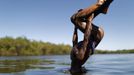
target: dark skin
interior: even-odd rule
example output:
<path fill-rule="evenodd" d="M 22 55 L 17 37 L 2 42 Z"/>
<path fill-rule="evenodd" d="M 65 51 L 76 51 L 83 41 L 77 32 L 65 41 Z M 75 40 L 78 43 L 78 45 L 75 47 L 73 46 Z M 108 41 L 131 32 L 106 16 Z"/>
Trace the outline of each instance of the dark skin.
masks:
<path fill-rule="evenodd" d="M 109 0 L 105 1 L 106 0 L 101 0 L 102 2 L 100 5 L 99 2 L 93 5 L 92 6 L 85 9 L 83 9 L 79 10 L 76 14 L 74 14 L 71 18 L 72 23 L 75 25 L 73 37 L 73 48 L 71 52 L 71 58 L 72 62 L 71 63 L 71 67 L 70 71 L 73 72 L 82 72 L 82 65 L 86 62 L 89 57 L 89 56 L 93 54 L 93 49 L 97 47 L 97 46 L 100 42 L 102 39 L 104 35 L 104 32 L 102 28 L 98 27 L 92 23 L 92 21 L 95 17 L 101 13 L 106 14 L 107 12 L 107 10 L 110 4 L 113 0 Z M 78 36 L 77 32 L 78 28 L 82 33 L 83 31 L 84 36 L 83 40 L 80 42 L 78 42 Z M 94 48 L 93 46 L 94 44 Z"/>

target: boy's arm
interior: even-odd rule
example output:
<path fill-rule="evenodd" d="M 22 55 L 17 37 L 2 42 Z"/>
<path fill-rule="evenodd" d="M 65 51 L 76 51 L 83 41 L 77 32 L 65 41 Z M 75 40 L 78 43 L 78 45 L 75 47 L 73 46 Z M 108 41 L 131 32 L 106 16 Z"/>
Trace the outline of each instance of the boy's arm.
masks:
<path fill-rule="evenodd" d="M 72 42 L 73 42 L 73 48 L 76 44 L 77 46 L 78 40 L 77 28 L 75 26 L 74 30 Z"/>
<path fill-rule="evenodd" d="M 92 27 L 91 23 L 92 24 L 91 22 L 94 16 L 94 14 L 92 14 L 89 18 L 86 23 L 86 27 L 84 35 L 84 39 L 83 40 L 82 46 L 79 50 L 78 56 L 77 57 L 81 60 L 85 59 L 84 58 L 87 47 L 87 46 L 89 42 L 90 37 L 92 28 Z"/>
<path fill-rule="evenodd" d="M 92 28 L 92 22 L 94 15 L 93 13 L 88 19 L 86 23 L 86 27 L 84 35 L 83 44 L 83 50 L 86 51 L 87 46 L 89 42 L 90 37 Z"/>

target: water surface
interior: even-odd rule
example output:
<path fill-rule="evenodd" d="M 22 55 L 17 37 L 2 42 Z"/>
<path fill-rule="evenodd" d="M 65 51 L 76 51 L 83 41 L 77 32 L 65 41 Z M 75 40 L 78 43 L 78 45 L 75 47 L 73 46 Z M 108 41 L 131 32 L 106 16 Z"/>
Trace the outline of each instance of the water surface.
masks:
<path fill-rule="evenodd" d="M 70 56 L 68 55 L 54 55 L 52 56 L 16 56 L 4 57 L 0 57 L 0 75 L 51 75 L 71 75 L 68 70 L 70 67 Z M 83 74 L 79 74 L 82 75 L 134 75 L 134 54 L 107 54 L 105 55 L 94 55 L 90 57 L 84 66 L 88 69 L 87 73 Z"/>

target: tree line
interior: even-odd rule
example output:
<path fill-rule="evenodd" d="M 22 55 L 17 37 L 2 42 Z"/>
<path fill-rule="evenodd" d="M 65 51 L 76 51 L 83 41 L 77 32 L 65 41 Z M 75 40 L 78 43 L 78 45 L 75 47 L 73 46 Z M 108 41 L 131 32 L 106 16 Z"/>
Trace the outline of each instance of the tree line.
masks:
<path fill-rule="evenodd" d="M 15 56 L 30 55 L 41 55 L 56 54 L 69 54 L 71 49 L 71 46 L 70 45 L 60 44 L 52 44 L 54 43 L 40 41 L 30 40 L 25 37 L 20 37 L 14 38 L 7 36 L 6 37 L 0 38 L 0 56 L 11 56 L 15 55 Z"/>
<path fill-rule="evenodd" d="M 134 53 L 134 49 L 128 49 L 130 50 L 126 49 L 122 49 L 124 50 L 96 50 L 95 53 L 98 54 L 127 54 Z"/>
<path fill-rule="evenodd" d="M 25 37 L 20 37 L 14 38 L 8 36 L 1 38 L 0 39 L 0 56 L 22 56 L 26 55 L 24 56 L 29 55 L 51 55 L 49 54 L 54 55 L 58 54 L 56 55 L 65 54 L 69 54 L 72 48 L 70 45 L 60 44 L 55 44 L 53 43 L 40 41 L 30 40 Z M 134 49 L 130 50 L 120 50 L 112 51 L 104 50 L 106 51 L 102 50 L 96 50 L 95 53 L 98 54 L 107 54 L 111 53 L 109 54 L 114 53 L 112 54 L 119 53 L 134 53 Z"/>

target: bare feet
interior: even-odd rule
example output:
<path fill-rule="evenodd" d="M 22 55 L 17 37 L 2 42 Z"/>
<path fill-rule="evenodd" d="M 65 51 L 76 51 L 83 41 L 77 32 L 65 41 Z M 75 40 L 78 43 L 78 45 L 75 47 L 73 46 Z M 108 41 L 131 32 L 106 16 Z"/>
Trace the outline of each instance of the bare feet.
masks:
<path fill-rule="evenodd" d="M 100 5 L 101 5 L 107 0 L 98 0 L 97 4 Z"/>

